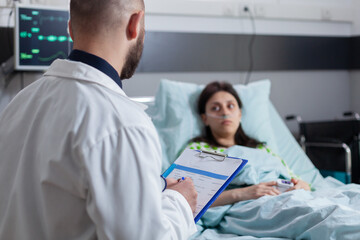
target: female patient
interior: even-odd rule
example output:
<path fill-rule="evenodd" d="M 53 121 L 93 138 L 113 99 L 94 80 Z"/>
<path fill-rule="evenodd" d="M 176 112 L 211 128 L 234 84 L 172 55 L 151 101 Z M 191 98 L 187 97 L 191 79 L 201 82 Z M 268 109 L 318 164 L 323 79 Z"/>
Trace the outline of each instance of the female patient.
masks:
<path fill-rule="evenodd" d="M 194 138 L 188 148 L 212 151 L 223 152 L 225 149 L 235 145 L 239 145 L 259 149 L 259 151 L 265 151 L 276 156 L 264 144 L 247 136 L 241 126 L 241 110 L 242 104 L 239 97 L 231 84 L 224 82 L 213 82 L 208 84 L 199 96 L 198 105 L 198 112 L 201 116 L 203 122 L 205 126 L 202 136 Z M 265 195 L 277 195 L 281 193 L 272 186 L 276 185 L 276 181 L 266 182 L 246 187 L 226 190 L 219 196 L 212 206 L 219 206 L 233 203 L 244 200 L 256 199 Z M 285 166 L 289 174 L 293 178 L 290 180 L 294 183 L 294 187 L 288 190 L 301 189 L 310 190 L 309 184 L 298 178 L 291 171 L 283 160 L 278 158 Z"/>

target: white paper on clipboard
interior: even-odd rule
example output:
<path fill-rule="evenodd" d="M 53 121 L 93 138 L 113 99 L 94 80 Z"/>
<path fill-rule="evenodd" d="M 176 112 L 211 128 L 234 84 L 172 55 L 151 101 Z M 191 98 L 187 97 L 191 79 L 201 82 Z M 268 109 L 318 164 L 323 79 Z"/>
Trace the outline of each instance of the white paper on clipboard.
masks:
<path fill-rule="evenodd" d="M 165 178 L 169 177 L 177 179 L 184 177 L 189 177 L 193 180 L 198 196 L 196 210 L 194 214 L 195 222 L 199 219 L 211 204 L 226 187 L 240 170 L 244 167 L 247 162 L 245 159 L 230 157 L 226 155 L 217 153 L 212 153 L 189 149 L 185 149 L 176 161 L 167 169 L 163 175 Z"/>

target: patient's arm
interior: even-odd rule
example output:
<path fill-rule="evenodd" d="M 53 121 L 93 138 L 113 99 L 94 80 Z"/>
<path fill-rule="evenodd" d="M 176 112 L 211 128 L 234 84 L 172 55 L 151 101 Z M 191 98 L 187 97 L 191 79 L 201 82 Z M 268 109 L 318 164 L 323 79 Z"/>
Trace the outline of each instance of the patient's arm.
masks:
<path fill-rule="evenodd" d="M 273 195 L 271 196 L 279 195 L 280 193 L 277 189 L 272 186 L 276 186 L 276 181 L 270 181 L 272 182 L 267 182 L 242 188 L 238 188 L 224 191 L 215 201 L 211 206 L 211 207 L 227 205 L 228 204 L 232 204 L 241 201 L 253 199 L 256 199 L 263 196 L 268 195 Z"/>

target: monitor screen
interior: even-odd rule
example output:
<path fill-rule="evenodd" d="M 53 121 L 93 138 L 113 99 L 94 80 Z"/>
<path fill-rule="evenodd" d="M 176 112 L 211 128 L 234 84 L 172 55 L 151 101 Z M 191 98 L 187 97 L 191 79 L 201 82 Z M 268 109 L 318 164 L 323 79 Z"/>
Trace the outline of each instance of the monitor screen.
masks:
<path fill-rule="evenodd" d="M 36 71 L 41 70 L 46 70 L 51 63 L 56 59 L 61 58 L 63 59 L 67 57 L 72 48 L 72 41 L 67 30 L 68 26 L 69 12 L 65 9 L 60 9 L 45 7 L 37 7 L 21 5 L 16 5 L 15 38 L 15 70 L 32 70 Z"/>

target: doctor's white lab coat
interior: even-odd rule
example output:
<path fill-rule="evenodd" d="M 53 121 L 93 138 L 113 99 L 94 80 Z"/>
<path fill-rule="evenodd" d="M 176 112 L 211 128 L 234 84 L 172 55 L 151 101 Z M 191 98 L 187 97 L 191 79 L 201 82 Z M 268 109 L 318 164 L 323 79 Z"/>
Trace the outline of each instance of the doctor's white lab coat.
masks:
<path fill-rule="evenodd" d="M 171 189 L 161 193 L 161 154 L 160 145 L 156 131 L 150 120 L 138 103 L 132 102 L 115 82 L 105 74 L 83 63 L 66 60 L 56 60 L 43 77 L 20 92 L 3 112 L 0 117 L 0 239 L 141 239 L 185 239 L 196 230 L 191 210 L 183 195 Z"/>

